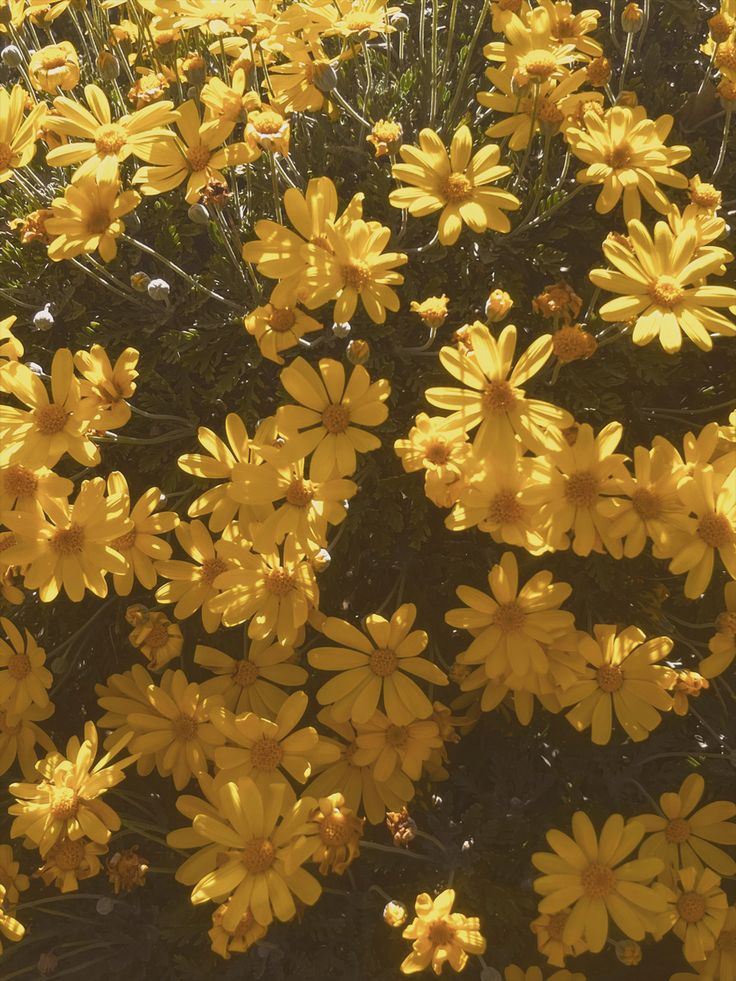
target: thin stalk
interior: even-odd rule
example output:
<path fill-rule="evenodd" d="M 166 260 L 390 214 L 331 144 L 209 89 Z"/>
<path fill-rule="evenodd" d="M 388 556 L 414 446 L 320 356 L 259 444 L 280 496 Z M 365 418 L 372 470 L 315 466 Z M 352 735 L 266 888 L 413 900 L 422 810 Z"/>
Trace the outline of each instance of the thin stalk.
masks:
<path fill-rule="evenodd" d="M 535 130 L 539 105 L 539 83 L 535 81 L 534 86 L 535 90 L 531 116 L 529 139 L 520 165 L 514 181 L 514 188 L 518 187 L 523 177 L 530 158 L 532 147 L 535 141 L 536 134 Z"/>
<path fill-rule="evenodd" d="M 129 402 L 127 404 L 133 414 L 140 416 L 147 419 L 178 422 L 187 425 L 191 425 L 191 420 L 176 415 L 164 414 L 150 413 L 143 410 Z"/>
<path fill-rule="evenodd" d="M 619 83 L 618 94 L 620 95 L 624 89 L 626 76 L 628 69 L 632 51 L 634 34 L 629 31 L 626 35 L 626 40 L 624 54 L 624 58 Z"/>
<path fill-rule="evenodd" d="M 275 157 L 273 151 L 269 151 L 268 154 L 270 168 L 272 189 L 276 219 L 280 225 L 283 221 L 283 216 L 281 204 L 281 196 L 278 181 L 278 177 L 275 162 Z"/>
<path fill-rule="evenodd" d="M 719 45 L 714 43 L 714 48 L 712 53 L 705 73 L 697 92 L 697 96 L 700 96 L 703 92 L 710 78 L 714 65 Z"/>
<path fill-rule="evenodd" d="M 712 175 L 712 179 L 716 177 L 720 171 L 725 160 L 730 130 L 731 121 L 733 109 L 730 104 L 726 110 L 724 124 L 723 135 L 717 161 Z"/>
<path fill-rule="evenodd" d="M 401 848 L 384 845 L 378 843 L 362 840 L 360 844 L 361 850 L 365 849 L 389 853 L 402 857 L 407 857 L 415 861 L 433 864 L 437 864 L 433 858 Z"/>
<path fill-rule="evenodd" d="M 112 433 L 107 433 L 103 436 L 96 436 L 92 439 L 97 443 L 102 444 L 106 443 L 113 444 L 138 445 L 156 445 L 181 439 L 191 436 L 193 429 L 174 432 L 151 438 L 140 438 L 134 437 L 118 436 Z"/>
<path fill-rule="evenodd" d="M 445 82 L 449 68 L 454 38 L 458 5 L 458 0 L 452 0 L 452 4 L 450 14 L 446 40 L 444 58 L 439 86 L 441 88 Z"/>
<path fill-rule="evenodd" d="M 369 101 L 373 88 L 373 77 L 370 59 L 370 50 L 366 42 L 363 42 L 362 47 L 366 77 L 366 85 L 363 97 L 363 116 L 370 116 L 369 105 Z"/>
<path fill-rule="evenodd" d="M 332 90 L 331 94 L 341 107 L 347 111 L 355 120 L 365 127 L 370 128 L 370 123 L 357 112 L 340 93 L 336 88 Z"/>
<path fill-rule="evenodd" d="M 439 20 L 439 5 L 438 0 L 431 0 L 432 6 L 432 31 L 431 42 L 430 71 L 431 72 L 429 122 L 432 124 L 436 115 L 438 91 L 438 42 Z"/>
<path fill-rule="evenodd" d="M 470 69 L 470 65 L 489 10 L 491 0 L 484 0 L 484 4 L 474 30 L 457 83 L 454 96 L 447 114 L 446 123 L 451 124 L 454 118 L 457 107 L 465 86 Z"/>

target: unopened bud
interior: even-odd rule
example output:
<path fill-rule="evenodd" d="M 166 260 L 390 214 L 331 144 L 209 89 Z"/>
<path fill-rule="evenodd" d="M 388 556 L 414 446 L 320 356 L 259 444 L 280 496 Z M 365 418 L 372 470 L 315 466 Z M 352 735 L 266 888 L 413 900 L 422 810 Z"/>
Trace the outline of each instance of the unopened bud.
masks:
<path fill-rule="evenodd" d="M 49 308 L 51 304 L 46 304 L 43 310 L 38 311 L 33 318 L 33 328 L 40 331 L 49 331 L 54 325 L 54 318 Z"/>
<path fill-rule="evenodd" d="M 642 949 L 638 942 L 631 940 L 618 940 L 614 946 L 616 956 L 619 962 L 627 966 L 635 966 L 639 965 L 642 959 Z"/>
<path fill-rule="evenodd" d="M 137 271 L 130 275 L 130 284 L 132 288 L 139 292 L 145 292 L 148 286 L 151 281 L 149 276 L 144 271 Z"/>
<path fill-rule="evenodd" d="M 35 374 L 41 376 L 45 375 L 42 366 L 34 362 L 26 362 L 26 366 Z"/>
<path fill-rule="evenodd" d="M 624 7 L 621 17 L 621 23 L 623 30 L 627 33 L 636 33 L 641 30 L 643 23 L 643 10 L 636 2 L 630 2 Z"/>
<path fill-rule="evenodd" d="M 101 897 L 96 904 L 96 912 L 100 915 L 105 916 L 110 914 L 114 908 L 115 902 L 111 897 Z"/>
<path fill-rule="evenodd" d="M 196 101 L 199 95 L 199 88 L 195 86 L 190 86 L 187 90 L 186 94 L 187 98 Z"/>
<path fill-rule="evenodd" d="M 11 67 L 17 67 L 21 65 L 23 61 L 22 53 L 18 47 L 14 45 L 9 45 L 3 48 L 0 57 L 4 65 Z"/>
<path fill-rule="evenodd" d="M 507 292 L 499 289 L 494 289 L 490 294 L 485 306 L 485 315 L 488 322 L 495 323 L 500 321 L 505 318 L 513 305 L 513 300 Z"/>
<path fill-rule="evenodd" d="M 112 81 L 118 78 L 120 74 L 121 67 L 119 62 L 115 55 L 108 51 L 103 50 L 99 54 L 96 60 L 96 66 L 101 78 L 106 81 Z"/>
<path fill-rule="evenodd" d="M 736 23 L 734 18 L 723 12 L 718 13 L 707 21 L 712 40 L 717 44 L 727 41 L 731 34 Z"/>
<path fill-rule="evenodd" d="M 320 92 L 327 93 L 331 92 L 336 88 L 338 80 L 337 73 L 331 64 L 318 65 L 315 65 L 313 73 L 313 84 Z"/>
<path fill-rule="evenodd" d="M 390 16 L 390 23 L 398 32 L 403 33 L 409 30 L 410 23 L 409 18 L 404 12 L 397 12 Z"/>
<path fill-rule="evenodd" d="M 399 928 L 407 921 L 408 913 L 406 906 L 402 903 L 396 900 L 391 900 L 385 906 L 383 912 L 383 919 L 388 925 L 394 928 Z"/>
<path fill-rule="evenodd" d="M 165 280 L 158 278 L 150 281 L 146 288 L 148 294 L 151 299 L 159 302 L 163 302 L 167 301 L 170 293 L 170 286 Z"/>
<path fill-rule="evenodd" d="M 611 77 L 611 63 L 606 57 L 601 56 L 594 59 L 585 66 L 586 74 L 590 83 L 593 87 L 604 87 Z"/>
<path fill-rule="evenodd" d="M 193 223 L 201 225 L 207 225 L 210 220 L 210 216 L 206 207 L 200 203 L 195 203 L 188 208 L 188 217 Z"/>
<path fill-rule="evenodd" d="M 351 364 L 356 365 L 364 365 L 370 356 L 370 346 L 367 340 L 361 339 L 354 339 L 349 342 L 346 353 L 347 357 Z"/>
<path fill-rule="evenodd" d="M 333 323 L 332 330 L 335 337 L 339 339 L 344 339 L 348 337 L 352 329 L 350 323 L 346 322 L 341 323 Z"/>

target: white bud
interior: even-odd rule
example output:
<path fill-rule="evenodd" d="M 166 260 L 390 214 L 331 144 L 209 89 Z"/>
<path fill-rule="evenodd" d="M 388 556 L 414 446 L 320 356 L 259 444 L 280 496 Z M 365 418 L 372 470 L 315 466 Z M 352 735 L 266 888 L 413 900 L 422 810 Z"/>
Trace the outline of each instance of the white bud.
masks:
<path fill-rule="evenodd" d="M 190 206 L 188 210 L 188 217 L 193 223 L 201 225 L 207 225 L 210 220 L 210 216 L 206 207 L 200 203 L 195 203 Z"/>
<path fill-rule="evenodd" d="M 26 366 L 35 374 L 40 376 L 44 376 L 44 371 L 42 367 L 38 364 L 34 362 L 26 362 Z"/>
<path fill-rule="evenodd" d="M 105 916 L 110 914 L 114 908 L 115 903 L 113 899 L 109 897 L 101 897 L 96 904 L 96 912 L 100 915 Z"/>
<path fill-rule="evenodd" d="M 332 330 L 335 337 L 339 339 L 344 339 L 351 333 L 351 325 L 347 322 L 342 323 L 333 323 Z"/>
<path fill-rule="evenodd" d="M 22 53 L 18 47 L 14 45 L 7 45 L 0 53 L 0 57 L 5 65 L 9 67 L 17 67 L 21 65 L 23 61 Z"/>
<path fill-rule="evenodd" d="M 54 318 L 49 308 L 51 304 L 46 304 L 43 310 L 38 311 L 33 318 L 33 328 L 40 331 L 49 331 L 54 325 Z"/>
<path fill-rule="evenodd" d="M 150 280 L 146 287 L 148 295 L 155 301 L 163 302 L 167 301 L 170 293 L 170 286 L 164 279 L 157 278 Z"/>
<path fill-rule="evenodd" d="M 410 23 L 409 18 L 404 12 L 397 12 L 390 17 L 390 23 L 398 32 L 406 32 L 409 28 Z"/>

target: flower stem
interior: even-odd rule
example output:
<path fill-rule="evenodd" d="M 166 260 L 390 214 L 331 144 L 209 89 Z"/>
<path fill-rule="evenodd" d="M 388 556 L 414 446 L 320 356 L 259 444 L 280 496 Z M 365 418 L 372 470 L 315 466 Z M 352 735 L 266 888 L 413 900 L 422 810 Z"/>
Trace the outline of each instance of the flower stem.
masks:
<path fill-rule="evenodd" d="M 712 175 L 712 179 L 716 177 L 720 171 L 725 160 L 730 130 L 731 121 L 733 109 L 730 104 L 726 110 L 724 124 L 723 135 L 718 158 Z"/>

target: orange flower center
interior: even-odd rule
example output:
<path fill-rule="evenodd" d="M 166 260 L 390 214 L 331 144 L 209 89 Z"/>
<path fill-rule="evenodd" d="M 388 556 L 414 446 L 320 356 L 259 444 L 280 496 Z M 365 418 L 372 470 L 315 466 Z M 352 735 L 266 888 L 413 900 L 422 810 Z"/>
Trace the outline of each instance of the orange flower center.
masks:
<path fill-rule="evenodd" d="M 626 168 L 631 160 L 632 154 L 632 148 L 625 142 L 611 147 L 605 157 L 605 161 L 612 169 L 617 170 Z"/>
<path fill-rule="evenodd" d="M 59 787 L 52 785 L 49 791 L 49 810 L 54 817 L 62 820 L 66 820 L 74 817 L 77 813 L 79 805 L 79 799 L 76 791 L 69 787 Z"/>
<path fill-rule="evenodd" d="M 6 169 L 9 165 L 14 156 L 14 150 L 7 142 L 0 142 L 0 170 Z"/>
<path fill-rule="evenodd" d="M 54 50 L 44 52 L 43 49 L 40 53 L 40 66 L 43 71 L 48 72 L 65 67 L 66 65 L 66 55 Z"/>
<path fill-rule="evenodd" d="M 239 662 L 232 675 L 234 683 L 243 688 L 252 686 L 257 680 L 259 676 L 259 671 L 257 665 L 250 661 L 244 659 Z"/>
<path fill-rule="evenodd" d="M 650 286 L 650 294 L 658 305 L 670 308 L 675 307 L 685 296 L 685 291 L 674 277 L 666 275 L 662 275 Z"/>
<path fill-rule="evenodd" d="M 262 736 L 256 740 L 251 748 L 251 762 L 253 767 L 258 770 L 265 771 L 273 771 L 279 766 L 283 759 L 284 752 L 278 740 L 266 736 Z"/>
<path fill-rule="evenodd" d="M 659 517 L 662 512 L 662 500 L 660 496 L 654 492 L 643 488 L 635 491 L 631 497 L 632 505 L 637 514 L 643 519 L 653 519 Z"/>
<path fill-rule="evenodd" d="M 428 939 L 433 946 L 444 946 L 452 943 L 455 936 L 455 929 L 448 923 L 443 920 L 439 920 L 429 925 L 428 935 Z"/>
<path fill-rule="evenodd" d="M 30 659 L 26 653 L 15 653 L 9 660 L 7 667 L 8 672 L 12 678 L 18 681 L 22 680 L 30 674 L 32 668 Z"/>
<path fill-rule="evenodd" d="M 112 217 L 106 208 L 99 206 L 91 209 L 86 219 L 86 227 L 88 232 L 94 235 L 103 235 L 108 229 L 112 221 Z"/>
<path fill-rule="evenodd" d="M 674 844 L 680 844 L 686 841 L 689 837 L 691 833 L 689 823 L 681 818 L 670 820 L 665 828 L 664 833 L 667 842 Z"/>
<path fill-rule="evenodd" d="M 581 875 L 581 884 L 586 896 L 592 899 L 602 899 L 610 895 L 615 890 L 616 878 L 614 871 L 608 867 L 597 863 L 592 863 Z"/>
<path fill-rule="evenodd" d="M 536 80 L 542 81 L 547 79 L 557 70 L 557 60 L 552 52 L 542 49 L 537 49 L 531 51 L 526 55 L 519 58 L 519 71 L 524 75 L 526 75 Z"/>
<path fill-rule="evenodd" d="M 219 575 L 228 570 L 229 566 L 225 560 L 216 557 L 207 559 L 202 564 L 200 574 L 201 580 L 209 586 L 213 586 L 214 582 Z"/>
<path fill-rule="evenodd" d="M 74 555 L 83 552 L 85 544 L 85 537 L 84 530 L 80 525 L 73 524 L 67 529 L 58 529 L 51 538 L 50 543 L 55 550 L 62 555 Z"/>
<path fill-rule="evenodd" d="M 339 812 L 333 811 L 330 815 L 323 818 L 319 823 L 319 834 L 324 844 L 329 847 L 337 847 L 344 846 L 349 840 L 351 836 L 351 830 L 345 815 Z"/>
<path fill-rule="evenodd" d="M 703 896 L 695 892 L 688 892 L 682 894 L 677 902 L 677 909 L 680 916 L 686 923 L 696 923 L 703 919 L 707 909 L 706 899 Z"/>
<path fill-rule="evenodd" d="M 493 615 L 493 624 L 497 626 L 505 633 L 517 631 L 522 629 L 526 619 L 526 614 L 517 602 L 513 601 L 509 603 L 500 605 Z"/>
<path fill-rule="evenodd" d="M 269 325 L 272 331 L 279 333 L 284 333 L 290 330 L 294 325 L 296 321 L 296 317 L 292 310 L 286 309 L 273 309 L 269 319 Z"/>
<path fill-rule="evenodd" d="M 724 548 L 732 543 L 734 539 L 734 531 L 727 517 L 723 513 L 713 512 L 702 517 L 697 527 L 697 533 L 704 543 L 714 549 Z"/>
<path fill-rule="evenodd" d="M 314 497 L 314 493 L 311 483 L 297 479 L 292 481 L 286 493 L 286 502 L 294 507 L 305 508 L 310 504 Z"/>
<path fill-rule="evenodd" d="M 541 103 L 538 112 L 538 121 L 553 125 L 559 125 L 563 122 L 565 115 L 551 98 L 545 98 Z"/>
<path fill-rule="evenodd" d="M 209 162 L 211 154 L 210 149 L 202 143 L 200 143 L 194 146 L 188 147 L 185 153 L 186 158 L 192 170 L 196 172 L 204 170 L 207 166 Z"/>
<path fill-rule="evenodd" d="M 338 403 L 328 405 L 322 413 L 322 423 L 324 427 L 329 433 L 334 434 L 343 433 L 348 427 L 350 423 L 350 411 L 345 405 Z"/>
<path fill-rule="evenodd" d="M 196 719 L 186 713 L 181 713 L 177 718 L 172 721 L 172 729 L 176 740 L 187 742 L 192 740 L 196 737 L 198 729 L 198 723 Z"/>
<path fill-rule="evenodd" d="M 399 726 L 391 724 L 388 727 L 385 734 L 386 742 L 392 747 L 397 748 L 405 746 L 408 741 L 408 729 L 404 726 Z"/>
<path fill-rule="evenodd" d="M 488 517 L 494 524 L 501 524 L 514 523 L 520 520 L 523 514 L 523 509 L 517 498 L 516 492 L 509 490 L 502 490 L 495 495 L 489 503 L 488 510 Z"/>
<path fill-rule="evenodd" d="M 447 463 L 451 456 L 452 450 L 445 440 L 437 439 L 427 444 L 424 455 L 426 460 L 431 463 L 437 465 L 443 465 Z"/>
<path fill-rule="evenodd" d="M 449 204 L 458 204 L 466 201 L 472 196 L 473 186 L 470 180 L 462 173 L 453 172 L 442 182 L 441 189 L 441 194 Z"/>
<path fill-rule="evenodd" d="M 569 475 L 565 485 L 565 495 L 568 501 L 576 507 L 591 508 L 595 503 L 599 493 L 599 482 L 596 476 L 590 471 L 578 471 Z"/>
<path fill-rule="evenodd" d="M 284 118 L 276 112 L 269 110 L 264 111 L 251 113 L 249 119 L 252 125 L 258 134 L 271 135 L 278 134 L 284 125 Z"/>
<path fill-rule="evenodd" d="M 169 642 L 168 622 L 156 622 L 153 626 L 145 639 L 144 645 L 154 650 L 164 647 Z"/>
<path fill-rule="evenodd" d="M 596 678 L 599 688 L 605 692 L 610 693 L 617 691 L 623 686 L 624 680 L 622 669 L 617 665 L 604 664 L 596 671 Z"/>
<path fill-rule="evenodd" d="M 100 156 L 113 155 L 117 155 L 125 145 L 127 141 L 127 135 L 125 129 L 118 124 L 113 123 L 99 127 L 95 136 L 95 144 L 97 152 Z"/>
<path fill-rule="evenodd" d="M 481 397 L 481 401 L 484 409 L 489 413 L 502 414 L 507 412 L 513 407 L 517 400 L 514 390 L 506 380 L 489 382 L 483 391 Z"/>
<path fill-rule="evenodd" d="M 562 941 L 564 929 L 569 916 L 568 912 L 560 912 L 551 916 L 547 925 L 547 930 L 551 939 L 557 941 Z"/>
<path fill-rule="evenodd" d="M 370 668 L 374 674 L 380 677 L 385 677 L 391 675 L 397 668 L 398 664 L 398 660 L 397 656 L 393 650 L 388 648 L 377 648 L 373 650 L 370 659 Z"/>
<path fill-rule="evenodd" d="M 111 547 L 119 551 L 126 551 L 133 548 L 136 542 L 137 532 L 134 527 L 132 530 L 123 535 L 111 542 Z"/>
<path fill-rule="evenodd" d="M 722 195 L 712 184 L 704 183 L 697 186 L 690 186 L 690 198 L 691 202 L 707 210 L 714 210 L 720 206 Z"/>
<path fill-rule="evenodd" d="M 269 838 L 254 838 L 246 844 L 241 853 L 241 861 L 248 871 L 253 875 L 264 873 L 272 866 L 276 856 L 276 850 Z"/>
<path fill-rule="evenodd" d="M 65 428 L 68 416 L 68 414 L 62 406 L 53 403 L 35 409 L 35 421 L 38 432 L 43 436 L 51 436 L 61 432 Z"/>
<path fill-rule="evenodd" d="M 275 569 L 270 571 L 266 577 L 265 587 L 269 592 L 278 597 L 285 597 L 289 592 L 295 588 L 295 580 L 293 575 L 284 569 Z"/>
<path fill-rule="evenodd" d="M 351 288 L 359 292 L 371 281 L 371 271 L 370 266 L 364 261 L 359 259 L 355 259 L 342 267 L 343 280 L 345 288 Z"/>
<path fill-rule="evenodd" d="M 85 850 L 84 843 L 80 840 L 74 841 L 66 840 L 57 845 L 53 850 L 53 859 L 50 855 L 50 859 L 62 872 L 78 870 L 83 863 L 85 856 Z"/>

